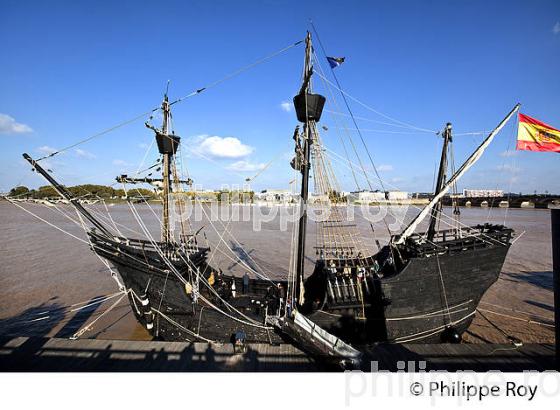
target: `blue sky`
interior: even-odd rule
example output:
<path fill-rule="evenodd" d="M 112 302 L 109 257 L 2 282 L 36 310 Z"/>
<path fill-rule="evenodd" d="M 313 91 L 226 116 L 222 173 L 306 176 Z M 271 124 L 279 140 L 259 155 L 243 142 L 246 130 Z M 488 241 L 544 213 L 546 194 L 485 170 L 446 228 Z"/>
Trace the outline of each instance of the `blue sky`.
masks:
<path fill-rule="evenodd" d="M 185 95 L 302 38 L 312 18 L 328 55 L 347 57 L 345 63 L 335 70 L 345 91 L 381 113 L 421 128 L 438 131 L 450 120 L 457 134 L 488 130 L 494 127 L 517 102 L 522 102 L 522 111 L 560 129 L 560 1 L 314 1 L 193 1 L 164 3 L 129 1 L 1 1 L 0 6 L 0 36 L 3 46 L 0 80 L 0 192 L 20 183 L 33 187 L 45 184 L 21 160 L 22 151 L 38 157 L 53 148 L 58 149 L 131 118 L 159 104 L 167 81 L 171 79 L 170 98 Z M 253 183 L 253 189 L 287 188 L 292 176 L 288 161 L 296 115 L 286 105 L 299 88 L 304 47 L 299 46 L 174 107 L 174 128 L 183 138 L 183 163 L 197 184 L 213 189 L 225 184 L 240 184 L 270 161 L 277 158 Z M 349 101 L 363 134 L 387 187 L 419 192 L 431 190 L 440 142 L 435 134 L 375 123 L 389 121 L 355 102 Z M 113 183 L 116 174 L 136 171 L 153 136 L 140 120 L 50 159 L 47 164 L 63 183 Z M 558 173 L 560 155 L 553 153 L 511 152 L 515 145 L 515 122 L 506 127 L 484 157 L 463 180 L 459 188 L 498 188 L 514 192 L 560 192 Z M 327 147 L 343 155 L 338 127 L 354 128 L 349 119 L 326 112 L 321 123 L 329 129 L 321 133 Z M 454 144 L 457 165 L 481 142 L 483 135 L 457 135 Z M 335 160 L 338 182 L 348 191 L 356 188 L 349 170 Z M 329 98 L 326 110 L 343 111 L 340 94 L 334 90 L 338 106 Z M 317 77 L 314 88 L 328 97 L 331 93 Z M 157 156 L 153 148 L 144 163 L 150 165 Z M 358 135 L 352 135 L 362 154 Z"/>

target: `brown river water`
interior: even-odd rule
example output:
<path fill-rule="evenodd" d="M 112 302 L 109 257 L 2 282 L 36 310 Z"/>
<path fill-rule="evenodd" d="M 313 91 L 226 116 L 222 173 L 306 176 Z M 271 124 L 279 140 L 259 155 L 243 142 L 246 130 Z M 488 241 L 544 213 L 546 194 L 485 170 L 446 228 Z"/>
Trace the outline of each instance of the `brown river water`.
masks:
<path fill-rule="evenodd" d="M 118 292 L 118 288 L 108 269 L 84 243 L 50 226 L 6 201 L 0 202 L 0 334 L 69 337 L 86 324 L 99 318 L 92 328 L 81 337 L 90 338 L 149 340 L 150 336 L 135 320 L 126 299 L 106 314 L 100 317 L 118 298 L 74 312 L 68 306 Z M 512 335 L 525 342 L 543 342 L 550 343 L 554 342 L 550 211 L 537 209 L 462 208 L 461 222 L 465 224 L 490 223 L 505 223 L 516 231 L 517 239 L 511 248 L 499 279 L 484 296 L 475 319 L 465 336 L 465 341 L 475 343 L 508 343 L 506 335 Z M 203 218 L 201 222 L 192 222 L 193 229 L 201 228 L 213 250 L 210 256 L 211 264 L 227 273 L 242 274 L 245 270 L 234 255 L 259 268 L 272 278 L 286 278 L 291 248 L 291 223 L 286 230 L 281 230 L 279 218 L 264 222 L 258 232 L 253 231 L 253 220 L 211 224 Z M 59 205 L 55 208 L 33 203 L 18 203 L 23 207 L 49 222 L 80 238 L 85 239 L 84 231 L 62 213 L 77 218 L 68 205 Z M 114 222 L 129 227 L 120 229 L 127 237 L 142 237 L 140 228 L 125 203 L 107 207 Z M 375 250 L 374 235 L 383 243 L 389 238 L 384 222 L 371 223 L 358 217 L 355 222 L 369 249 Z M 159 223 L 154 213 L 160 213 L 159 206 L 140 204 L 135 207 L 154 235 L 159 238 Z M 311 271 L 314 257 L 315 223 L 308 224 L 308 249 L 307 272 Z M 219 239 L 225 228 L 237 239 L 237 243 L 228 235 L 222 236 L 233 252 L 224 256 L 226 247 Z M 105 207 L 99 204 L 88 206 L 96 212 L 108 215 Z M 410 207 L 404 218 L 405 223 L 418 212 L 418 208 Z M 256 207 L 233 207 L 249 210 Z M 267 209 L 259 208 L 265 214 Z M 227 212 L 232 207 L 224 207 Z"/>

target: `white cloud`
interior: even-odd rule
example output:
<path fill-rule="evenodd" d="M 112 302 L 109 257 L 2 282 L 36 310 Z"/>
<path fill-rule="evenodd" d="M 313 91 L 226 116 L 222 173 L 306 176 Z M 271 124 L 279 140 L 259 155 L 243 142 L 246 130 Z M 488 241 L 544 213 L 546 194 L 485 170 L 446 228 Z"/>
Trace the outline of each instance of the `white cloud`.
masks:
<path fill-rule="evenodd" d="M 234 171 L 243 172 L 243 171 L 248 172 L 252 172 L 264 169 L 266 165 L 266 164 L 262 163 L 256 164 L 245 160 L 241 160 L 234 163 L 228 166 L 227 169 Z"/>
<path fill-rule="evenodd" d="M 124 167 L 125 166 L 129 166 L 130 164 L 123 160 L 119 159 L 116 159 L 112 161 L 112 164 L 116 166 L 120 166 Z"/>
<path fill-rule="evenodd" d="M 506 150 L 508 151 L 501 152 L 499 155 L 502 157 L 512 157 L 517 156 L 519 152 L 514 150 Z"/>
<path fill-rule="evenodd" d="M 509 172 L 513 173 L 517 173 L 521 171 L 521 168 L 512 165 L 506 164 L 502 164 L 504 165 L 499 165 L 495 168 L 499 171 Z"/>
<path fill-rule="evenodd" d="M 380 172 L 384 172 L 393 171 L 394 169 L 395 168 L 391 165 L 387 164 L 382 164 L 378 166 L 377 169 Z"/>
<path fill-rule="evenodd" d="M 16 122 L 14 118 L 6 114 L 0 113 L 0 134 L 16 134 L 29 133 L 33 131 L 32 128 L 25 124 Z"/>
<path fill-rule="evenodd" d="M 552 31 L 555 35 L 560 33 L 560 22 L 556 22 L 554 26 L 553 27 Z"/>
<path fill-rule="evenodd" d="M 47 145 L 37 148 L 37 150 L 46 155 L 49 155 L 57 151 L 57 149 L 52 147 L 46 146 Z"/>
<path fill-rule="evenodd" d="M 254 148 L 248 145 L 243 144 L 238 138 L 232 137 L 206 136 L 200 136 L 195 139 L 196 141 L 194 145 L 191 149 L 193 153 L 203 156 L 208 156 L 214 158 L 226 158 L 233 159 L 245 157 L 253 152 Z"/>
<path fill-rule="evenodd" d="M 79 157 L 89 159 L 93 159 L 97 157 L 94 154 L 79 148 L 75 150 L 77 156 Z"/>
<path fill-rule="evenodd" d="M 291 102 L 287 101 L 283 101 L 282 103 L 281 101 L 280 107 L 283 111 L 287 112 L 291 112 L 293 106 Z"/>

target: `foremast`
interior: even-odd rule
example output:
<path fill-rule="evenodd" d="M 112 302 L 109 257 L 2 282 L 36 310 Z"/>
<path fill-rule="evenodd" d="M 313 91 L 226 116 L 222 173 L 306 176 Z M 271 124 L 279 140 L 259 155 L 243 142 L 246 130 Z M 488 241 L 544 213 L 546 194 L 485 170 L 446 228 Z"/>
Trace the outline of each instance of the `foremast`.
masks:
<path fill-rule="evenodd" d="M 168 152 L 164 150 L 162 153 L 163 155 L 163 205 L 162 228 L 162 241 L 167 243 L 171 242 L 171 233 L 169 225 L 169 198 L 171 183 L 170 179 L 171 171 L 171 158 L 175 152 Z M 170 110 L 167 93 L 162 104 L 163 117 L 162 132 L 162 136 L 169 138 L 169 128 Z"/>
<path fill-rule="evenodd" d="M 147 122 L 146 126 L 154 131 L 159 152 L 162 156 L 162 200 L 163 204 L 162 217 L 161 236 L 162 242 L 169 244 L 175 241 L 170 225 L 170 197 L 172 190 L 172 186 L 171 179 L 173 174 L 172 171 L 173 158 L 177 151 L 181 138 L 169 132 L 169 125 L 171 121 L 171 115 L 170 106 L 167 93 L 166 93 L 163 100 L 161 108 L 163 116 L 162 126 L 161 131 Z"/>

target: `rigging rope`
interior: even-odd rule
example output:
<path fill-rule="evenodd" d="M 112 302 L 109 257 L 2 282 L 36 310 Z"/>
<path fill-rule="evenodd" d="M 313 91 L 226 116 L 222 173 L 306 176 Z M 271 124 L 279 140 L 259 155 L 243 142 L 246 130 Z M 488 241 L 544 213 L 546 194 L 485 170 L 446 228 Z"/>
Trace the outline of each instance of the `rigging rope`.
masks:
<path fill-rule="evenodd" d="M 478 311 L 482 311 L 488 313 L 494 314 L 494 315 L 506 317 L 506 318 L 521 321 L 523 321 L 529 324 L 535 324 L 546 327 L 555 328 L 554 324 L 545 323 L 537 321 L 535 321 L 531 319 L 527 319 L 514 316 L 496 312 L 485 309 L 480 309 L 480 308 L 476 310 Z"/>
<path fill-rule="evenodd" d="M 333 68 L 331 66 L 331 72 L 335 80 L 338 87 L 336 87 L 341 93 L 343 100 L 348 111 L 351 116 L 352 120 L 369 159 L 374 171 L 377 176 L 383 190 L 386 191 L 380 177 L 378 170 L 374 162 L 370 152 L 366 144 L 362 134 L 359 128 L 356 120 L 346 98 L 346 93 L 343 92 L 337 77 L 335 73 Z M 312 21 L 310 23 L 319 43 L 321 49 L 325 58 L 328 57 L 326 53 L 319 36 Z M 385 227 L 390 235 L 390 229 L 388 225 L 384 219 Z M 329 82 L 325 77 L 318 73 L 317 73 L 320 77 L 324 79 L 328 84 Z M 368 183 L 370 190 L 374 190 L 373 189 L 368 178 Z M 393 248 L 391 246 L 391 253 Z M 361 164 L 361 158 L 360 161 Z"/>
<path fill-rule="evenodd" d="M 487 302 L 481 301 L 480 304 L 495 307 L 501 309 L 510 311 L 510 312 L 523 314 L 529 316 L 535 317 L 541 320 L 547 320 L 551 322 L 554 322 L 554 317 L 551 317 L 541 316 L 537 314 L 521 310 L 510 308 L 509 308 L 499 305 Z"/>
<path fill-rule="evenodd" d="M 376 174 L 378 174 L 378 172 L 368 148 L 362 135 L 358 125 L 352 111 L 351 110 L 347 100 L 345 94 L 341 92 L 341 95 L 354 124 L 356 130 L 360 138 Z M 313 24 L 311 23 L 313 29 L 315 33 L 320 46 L 324 56 L 326 57 L 327 55 L 322 44 Z M 338 86 L 337 89 L 341 91 L 341 87 L 337 77 L 334 71 L 331 66 L 331 72 Z M 317 73 L 325 82 L 330 83 L 327 79 L 319 73 Z M 370 183 L 369 179 L 367 180 L 370 190 L 374 190 Z M 381 184 L 382 189 L 385 190 L 382 183 Z M 359 156 L 358 158 L 361 165 L 361 160 Z M 316 61 L 318 64 L 318 60 L 316 57 Z M 362 164 L 362 169 L 365 169 Z"/>
<path fill-rule="evenodd" d="M 223 78 L 215 81 L 186 95 L 183 97 L 177 99 L 169 104 L 171 106 L 182 101 L 187 98 L 191 97 L 200 93 L 215 86 L 240 74 L 284 52 L 304 42 L 300 40 L 275 52 L 260 59 L 253 63 L 247 65 L 227 75 Z"/>
<path fill-rule="evenodd" d="M 348 130 L 345 122 L 343 122 L 343 128 L 345 131 L 346 135 L 350 142 L 354 152 L 360 163 L 361 164 L 360 158 L 358 154 L 352 138 Z M 330 88 L 326 82 L 324 82 L 326 90 L 327 88 L 334 104 L 338 111 L 338 103 L 336 99 L 335 95 L 331 88 Z M 358 190 L 361 190 L 356 174 L 354 170 L 351 162 L 349 161 L 350 166 L 352 175 L 355 183 Z M 345 155 L 349 159 L 348 152 L 344 140 L 339 133 L 339 138 L 342 144 Z M 317 63 L 320 71 L 324 74 L 321 64 Z M 335 116 L 335 122 L 338 126 L 338 120 Z"/>
<path fill-rule="evenodd" d="M 98 254 L 94 252 L 97 257 L 107 268 L 110 272 L 112 277 L 116 282 L 119 289 L 124 292 L 126 288 L 120 281 L 116 272 L 114 272 L 109 263 Z M 90 235 L 87 234 L 87 228 L 83 219 L 82 215 L 76 210 L 76 212 L 81 223 L 84 233 L 85 233 L 91 248 L 91 249 L 95 249 L 97 247 L 93 243 L 91 239 Z"/>
<path fill-rule="evenodd" d="M 31 323 L 40 321 L 48 319 L 50 315 L 55 313 L 60 314 L 64 314 L 78 312 L 84 309 L 90 308 L 90 307 L 101 304 L 118 296 L 122 294 L 122 291 L 121 291 L 108 295 L 96 297 L 87 301 L 80 302 L 40 312 L 34 315 L 38 317 L 32 319 L 19 321 L 14 323 L 14 326 L 18 326 L 23 325 L 27 323 Z"/>
<path fill-rule="evenodd" d="M 268 55 L 229 74 L 222 78 L 197 89 L 186 95 L 175 100 L 169 104 L 170 106 L 181 102 L 191 97 L 195 96 L 228 80 L 283 53 L 304 42 L 300 40 L 273 53 Z M 102 131 L 87 137 L 75 143 L 58 150 L 36 160 L 37 162 L 54 156 L 108 133 L 145 117 L 159 110 L 161 108 L 158 106 L 134 117 Z"/>
<path fill-rule="evenodd" d="M 485 237 L 489 239 L 487 240 L 481 239 L 485 242 L 489 244 L 497 244 L 505 246 L 506 244 L 483 233 L 480 233 L 480 238 Z M 337 160 L 337 156 L 342 159 L 338 161 L 344 166 L 347 166 L 345 158 L 340 157 L 340 155 L 333 151 L 332 151 L 325 147 L 325 150 L 330 152 L 335 156 L 331 156 L 332 159 Z M 459 221 L 454 218 L 449 216 L 442 212 L 441 216 L 452 220 L 452 222 L 457 222 L 461 226 L 465 228 L 472 228 L 467 225 Z M 451 223 L 447 222 L 440 219 L 440 222 L 443 223 L 452 228 L 455 226 Z M 425 208 L 421 208 L 414 204 L 410 204 L 410 206 L 420 211 L 421 211 Z M 394 188 L 398 188 L 394 185 L 388 182 L 388 185 Z M 472 234 L 469 234 L 468 237 L 476 237 Z M 439 246 L 435 243 L 431 242 L 432 245 Z M 398 220 L 396 215 L 392 214 L 397 220 Z"/>
<path fill-rule="evenodd" d="M 145 112 L 131 119 L 127 120 L 109 128 L 85 138 L 75 143 L 58 150 L 40 158 L 34 161 L 38 162 L 45 159 L 52 157 L 68 150 L 75 147 L 87 142 L 93 139 L 104 135 L 110 132 L 143 118 L 159 109 L 159 107 Z"/>
<path fill-rule="evenodd" d="M 354 118 L 363 121 L 376 123 L 378 124 L 390 126 L 402 128 L 409 129 L 432 134 L 433 132 L 429 130 L 419 130 L 417 127 L 406 125 L 397 124 L 376 120 L 359 116 L 354 116 Z M 350 115 L 339 111 L 335 111 L 327 109 L 324 109 L 324 111 L 335 115 L 340 116 L 350 117 Z"/>
<path fill-rule="evenodd" d="M 277 160 L 286 154 L 283 149 L 282 152 L 272 159 L 261 168 L 254 176 L 246 178 L 244 182 L 252 182 L 266 170 Z"/>
<path fill-rule="evenodd" d="M 95 323 L 116 307 L 128 293 L 128 291 L 124 291 L 126 292 L 122 292 L 122 296 L 116 301 L 106 310 L 100 315 L 95 319 L 88 324 L 83 327 L 73 335 L 69 338 L 72 340 L 76 340 L 91 329 Z"/>
<path fill-rule="evenodd" d="M 348 128 L 348 130 L 362 132 L 373 132 L 377 133 L 398 134 L 418 135 L 419 131 L 399 131 L 389 130 L 371 129 L 367 129 L 363 128 L 359 129 L 355 128 Z M 335 129 L 339 129 L 341 128 L 335 127 L 328 127 L 331 128 Z"/>
<path fill-rule="evenodd" d="M 11 203 L 37 219 L 58 230 L 76 239 L 81 242 L 88 244 L 88 241 L 87 241 L 76 236 L 53 224 L 49 222 L 18 204 L 14 201 L 6 197 L 5 199 L 9 201 Z"/>
<path fill-rule="evenodd" d="M 270 329 L 269 327 L 260 325 L 234 307 L 220 296 L 199 272 L 198 277 L 202 277 L 204 285 L 208 287 L 210 291 L 214 293 L 220 300 L 226 306 L 247 320 L 243 320 L 230 315 L 219 308 L 202 295 L 198 294 L 199 298 L 211 307 L 222 314 L 238 322 L 254 327 L 265 329 Z M 158 253 L 162 259 L 177 279 L 185 285 L 189 282 L 179 273 L 175 267 L 164 254 L 147 229 L 147 228 L 139 216 L 133 205 L 129 202 L 129 206 L 135 218 Z M 194 265 L 189 259 L 185 260 L 179 252 L 178 256 L 185 262 L 192 265 L 198 272 L 198 267 Z"/>
<path fill-rule="evenodd" d="M 357 103 L 362 106 L 368 110 L 373 112 L 385 118 L 412 129 L 419 131 L 431 133 L 437 133 L 437 131 L 420 127 L 415 126 L 402 121 L 398 120 L 383 113 L 377 110 L 358 99 L 354 97 L 347 92 L 343 90 L 332 82 L 318 73 L 315 73 L 320 77 L 321 77 L 332 86 L 340 92 L 351 100 Z"/>

